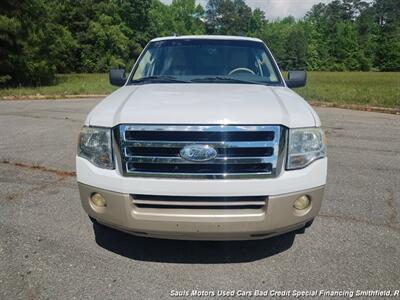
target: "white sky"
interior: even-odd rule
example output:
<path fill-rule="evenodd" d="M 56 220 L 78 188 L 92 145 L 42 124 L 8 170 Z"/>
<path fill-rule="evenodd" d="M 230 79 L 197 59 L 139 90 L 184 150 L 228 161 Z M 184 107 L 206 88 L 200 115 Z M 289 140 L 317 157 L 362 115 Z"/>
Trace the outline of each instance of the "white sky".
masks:
<path fill-rule="evenodd" d="M 315 4 L 322 2 L 327 3 L 333 0 L 244 0 L 248 5 L 253 8 L 259 8 L 266 12 L 266 19 L 271 19 L 282 18 L 291 15 L 297 18 L 303 17 L 308 10 Z M 208 0 L 195 0 L 199 3 L 205 6 Z M 167 3 L 171 3 L 173 0 L 161 0 L 162 2 Z"/>

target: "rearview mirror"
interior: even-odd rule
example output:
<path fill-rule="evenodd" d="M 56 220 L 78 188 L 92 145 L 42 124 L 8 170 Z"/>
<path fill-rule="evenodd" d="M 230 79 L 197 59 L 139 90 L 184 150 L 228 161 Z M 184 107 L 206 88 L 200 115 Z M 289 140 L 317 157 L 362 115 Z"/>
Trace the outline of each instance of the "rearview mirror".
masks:
<path fill-rule="evenodd" d="M 118 86 L 122 86 L 126 83 L 125 70 L 123 69 L 111 69 L 109 73 L 109 80 L 112 85 Z"/>
<path fill-rule="evenodd" d="M 294 88 L 303 87 L 306 85 L 307 75 L 305 71 L 289 71 L 288 74 L 288 78 L 289 79 L 285 80 L 286 84 L 289 88 Z"/>

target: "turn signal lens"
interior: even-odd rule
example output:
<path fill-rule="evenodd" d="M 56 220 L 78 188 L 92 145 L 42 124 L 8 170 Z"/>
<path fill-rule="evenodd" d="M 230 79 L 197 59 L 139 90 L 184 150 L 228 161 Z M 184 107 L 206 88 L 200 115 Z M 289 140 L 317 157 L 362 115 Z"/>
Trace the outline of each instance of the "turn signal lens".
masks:
<path fill-rule="evenodd" d="M 95 206 L 100 207 L 105 207 L 106 205 L 106 201 L 104 197 L 100 194 L 98 193 L 94 193 L 90 198 L 91 201 Z"/>
<path fill-rule="evenodd" d="M 306 195 L 302 195 L 304 196 L 300 196 L 294 203 L 294 208 L 298 210 L 302 210 L 306 209 L 310 206 L 311 202 L 310 197 Z"/>

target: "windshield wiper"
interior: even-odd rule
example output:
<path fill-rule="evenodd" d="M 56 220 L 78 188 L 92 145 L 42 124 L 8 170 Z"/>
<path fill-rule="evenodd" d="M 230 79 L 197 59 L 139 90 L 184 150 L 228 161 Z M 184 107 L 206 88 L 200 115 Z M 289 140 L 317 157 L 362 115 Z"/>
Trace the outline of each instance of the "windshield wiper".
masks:
<path fill-rule="evenodd" d="M 252 81 L 248 80 L 244 80 L 230 77 L 218 76 L 214 76 L 216 77 L 208 77 L 192 79 L 191 81 L 194 82 L 213 82 L 217 81 L 222 82 L 233 82 L 237 83 L 256 84 L 265 84 L 261 82 Z"/>
<path fill-rule="evenodd" d="M 148 82 L 163 83 L 190 83 L 191 81 L 184 80 L 171 76 L 151 76 L 147 77 L 144 77 L 140 79 L 130 81 L 134 84 L 137 83 L 144 83 Z"/>

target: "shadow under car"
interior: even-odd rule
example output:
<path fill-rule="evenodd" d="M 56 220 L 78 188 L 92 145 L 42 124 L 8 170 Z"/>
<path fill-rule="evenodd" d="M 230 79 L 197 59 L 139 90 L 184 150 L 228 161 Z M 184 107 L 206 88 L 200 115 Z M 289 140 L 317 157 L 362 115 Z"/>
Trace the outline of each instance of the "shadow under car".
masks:
<path fill-rule="evenodd" d="M 239 241 L 192 241 L 160 239 L 135 236 L 94 222 L 93 226 L 96 243 L 101 247 L 107 250 L 131 259 L 143 261 L 192 264 L 190 263 L 198 263 L 210 264 L 219 263 L 232 263 L 249 262 L 254 261 L 272 256 L 290 249 L 293 244 L 296 232 L 292 232 L 266 239 L 261 240 Z M 296 233 L 302 233 L 301 230 Z"/>

